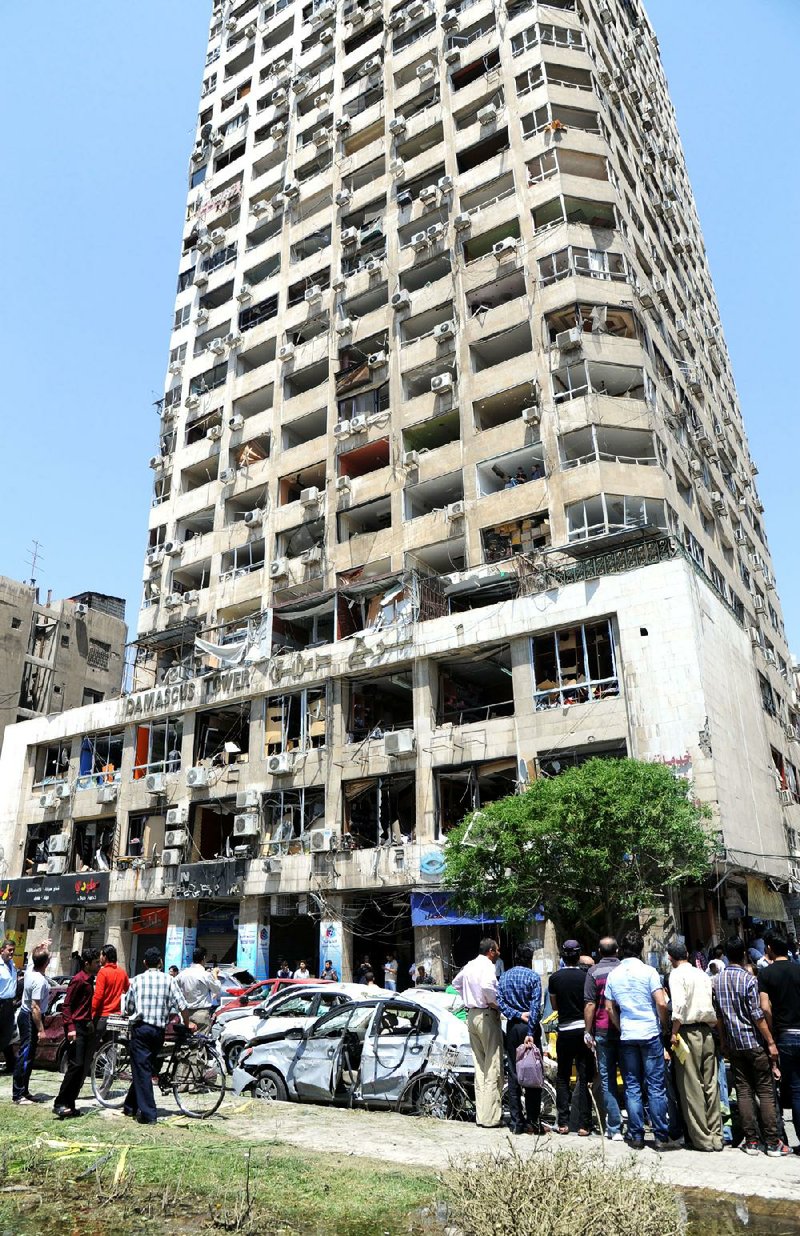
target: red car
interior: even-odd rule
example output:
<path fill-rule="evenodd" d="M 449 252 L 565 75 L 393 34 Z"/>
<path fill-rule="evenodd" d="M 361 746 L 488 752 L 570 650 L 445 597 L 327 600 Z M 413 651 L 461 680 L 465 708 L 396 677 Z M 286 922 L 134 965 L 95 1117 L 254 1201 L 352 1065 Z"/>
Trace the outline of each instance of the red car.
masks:
<path fill-rule="evenodd" d="M 266 1000 L 280 990 L 290 986 L 301 986 L 310 982 L 318 981 L 309 976 L 309 979 L 278 978 L 267 979 L 255 982 L 245 987 L 230 989 L 222 992 L 222 1003 L 217 1012 L 228 1010 L 235 1004 L 246 1006 L 257 1004 Z"/>

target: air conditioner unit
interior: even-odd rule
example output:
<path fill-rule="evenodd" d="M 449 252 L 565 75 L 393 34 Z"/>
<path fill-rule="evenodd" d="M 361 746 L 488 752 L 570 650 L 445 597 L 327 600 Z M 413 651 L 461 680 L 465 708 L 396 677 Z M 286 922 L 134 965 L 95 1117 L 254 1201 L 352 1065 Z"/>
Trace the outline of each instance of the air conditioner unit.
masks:
<path fill-rule="evenodd" d="M 686 321 L 681 317 L 677 317 L 675 322 L 677 335 L 680 340 L 685 341 L 689 341 L 689 330 Z"/>
<path fill-rule="evenodd" d="M 243 523 L 249 527 L 257 526 L 263 522 L 264 511 L 260 508 L 255 508 L 244 513 Z"/>
<path fill-rule="evenodd" d="M 204 766 L 196 766 L 191 768 L 187 771 L 186 778 L 187 787 L 196 788 L 207 787 L 212 783 L 212 779 L 210 769 Z"/>
<path fill-rule="evenodd" d="M 362 269 L 368 272 L 375 272 L 381 268 L 381 259 L 374 257 L 367 259 L 363 264 Z"/>
<path fill-rule="evenodd" d="M 506 237 L 506 238 L 494 244 L 492 251 L 496 259 L 501 260 L 515 254 L 519 243 L 517 239 L 513 237 Z"/>
<path fill-rule="evenodd" d="M 771 649 L 765 649 L 765 657 L 768 663 L 774 666 L 777 662 L 775 652 Z"/>
<path fill-rule="evenodd" d="M 186 831 L 182 829 L 168 829 L 165 833 L 165 846 L 169 848 L 183 849 L 188 843 L 188 835 Z"/>
<path fill-rule="evenodd" d="M 283 88 L 278 88 L 272 92 L 271 99 L 271 103 L 274 105 L 281 105 L 287 102 L 287 91 Z"/>
<path fill-rule="evenodd" d="M 282 193 L 276 193 L 274 197 L 271 200 L 271 206 L 276 214 L 282 211 L 286 204 L 286 199 Z"/>
<path fill-rule="evenodd" d="M 391 305 L 394 310 L 400 311 L 411 307 L 411 297 L 408 291 L 402 290 L 393 294 L 391 298 Z"/>
<path fill-rule="evenodd" d="M 177 806 L 169 809 L 166 814 L 166 828 L 178 828 L 185 824 L 188 817 L 188 811 L 186 806 Z M 175 844 L 176 845 L 181 843 L 166 841 L 167 845 Z"/>
<path fill-rule="evenodd" d="M 299 95 L 304 94 L 308 88 L 308 82 L 306 78 L 301 75 L 299 75 L 292 80 L 291 85 L 292 89 Z"/>
<path fill-rule="evenodd" d="M 420 462 L 420 456 L 418 451 L 414 450 L 403 453 L 402 459 L 403 467 L 409 469 L 418 469 Z"/>
<path fill-rule="evenodd" d="M 742 545 L 746 545 L 747 537 L 745 531 L 740 528 L 734 529 L 734 539 L 737 544 Z"/>
<path fill-rule="evenodd" d="M 380 350 L 368 355 L 368 365 L 370 369 L 381 368 L 387 364 L 387 355 L 384 350 Z M 355 417 L 351 422 L 351 429 L 355 430 Z"/>
<path fill-rule="evenodd" d="M 290 773 L 293 767 L 293 761 L 290 753 L 280 753 L 282 754 L 272 755 L 267 758 L 267 771 L 273 775 L 284 775 Z"/>
<path fill-rule="evenodd" d="M 456 325 L 454 321 L 450 320 L 438 324 L 434 327 L 433 334 L 434 339 L 440 340 L 450 338 L 454 336 L 456 332 Z"/>
<path fill-rule="evenodd" d="M 251 204 L 250 211 L 258 218 L 268 210 L 268 203 L 263 200 L 257 200 Z"/>
<path fill-rule="evenodd" d="M 282 190 L 284 197 L 291 199 L 299 197 L 300 193 L 300 184 L 295 180 L 289 180 L 284 183 Z"/>
<path fill-rule="evenodd" d="M 164 549 L 160 547 L 148 552 L 146 556 L 146 565 L 149 567 L 153 567 L 159 565 L 163 561 L 164 553 Z"/>
<path fill-rule="evenodd" d="M 418 78 L 423 79 L 432 75 L 435 71 L 435 65 L 433 61 L 427 60 L 418 66 L 416 70 L 416 74 Z"/>
<path fill-rule="evenodd" d="M 306 506 L 316 506 L 320 500 L 320 492 L 317 486 L 312 486 L 301 490 L 300 499 L 301 505 Z"/>
<path fill-rule="evenodd" d="M 407 127 L 407 121 L 401 117 L 394 117 L 389 123 L 389 132 L 395 136 L 398 136 L 406 132 Z"/>
<path fill-rule="evenodd" d="M 428 185 L 421 189 L 418 196 L 420 201 L 426 202 L 431 202 L 436 200 L 438 195 L 437 187 L 434 185 Z"/>
<path fill-rule="evenodd" d="M 195 287 L 200 288 L 205 287 L 209 281 L 208 274 L 200 270 L 196 275 L 193 282 Z"/>
<path fill-rule="evenodd" d="M 322 547 L 314 545 L 300 554 L 300 560 L 303 565 L 310 565 L 322 561 Z"/>
<path fill-rule="evenodd" d="M 647 289 L 639 287 L 638 290 L 639 299 L 643 308 L 648 309 L 653 309 L 655 302 L 653 296 Z"/>
<path fill-rule="evenodd" d="M 270 129 L 270 135 L 273 140 L 280 141 L 286 136 L 286 125 L 282 122 L 278 121 L 273 124 Z"/>
<path fill-rule="evenodd" d="M 210 441 L 218 441 L 222 436 L 222 427 L 219 425 L 211 425 L 206 432 L 206 438 Z"/>
<path fill-rule="evenodd" d="M 209 321 L 209 313 L 207 309 L 200 308 L 195 316 L 194 321 L 196 325 L 203 325 Z"/>
<path fill-rule="evenodd" d="M 322 296 L 322 288 L 318 285 L 312 285 L 304 291 L 304 299 L 306 303 L 313 303 L 319 301 Z"/>
<path fill-rule="evenodd" d="M 573 327 L 571 329 L 557 333 L 555 341 L 556 346 L 561 352 L 573 350 L 582 346 L 582 342 L 583 333 L 580 327 Z"/>
<path fill-rule="evenodd" d="M 314 105 L 317 110 L 322 110 L 326 108 L 330 105 L 331 95 L 324 91 L 316 95 L 314 99 Z"/>
<path fill-rule="evenodd" d="M 357 228 L 353 227 L 349 227 L 342 230 L 341 237 L 342 245 L 346 247 L 356 244 L 358 242 L 359 232 Z"/>
<path fill-rule="evenodd" d="M 309 836 L 310 850 L 311 853 L 321 853 L 330 851 L 333 847 L 333 842 L 334 832 L 330 829 L 312 829 Z"/>
<path fill-rule="evenodd" d="M 195 163 L 201 163 L 205 154 L 204 147 L 201 146 L 194 149 L 191 156 L 191 161 Z"/>
<path fill-rule="evenodd" d="M 463 501 L 457 501 L 448 505 L 445 509 L 445 516 L 448 521 L 451 522 L 464 518 L 465 512 L 465 505 Z"/>
<path fill-rule="evenodd" d="M 451 389 L 453 385 L 453 378 L 451 374 L 445 373 L 431 378 L 431 390 L 434 392 L 439 392 Z"/>
<path fill-rule="evenodd" d="M 89 611 L 89 606 L 84 603 L 77 603 L 74 608 L 74 613 L 76 618 L 85 618 Z"/>
<path fill-rule="evenodd" d="M 411 754 L 415 751 L 415 735 L 412 729 L 404 729 L 390 732 L 384 735 L 384 749 L 385 755 L 395 757 Z"/>
<path fill-rule="evenodd" d="M 48 855 L 66 855 L 69 851 L 70 839 L 68 833 L 59 833 L 50 837 L 48 841 Z"/>
<path fill-rule="evenodd" d="M 223 340 L 220 338 L 216 338 L 209 342 L 207 346 L 207 350 L 217 355 L 223 354 L 225 350 L 225 346 Z"/>
<path fill-rule="evenodd" d="M 393 177 L 400 178 L 404 176 L 405 172 L 405 162 L 400 158 L 396 158 L 390 161 L 389 170 Z M 409 201 L 404 204 L 409 204 L 413 199 L 412 194 L 407 194 Z M 398 203 L 400 203 L 401 194 L 398 194 Z"/>
<path fill-rule="evenodd" d="M 336 492 L 341 493 L 350 492 L 351 488 L 351 479 L 347 476 L 342 476 L 337 478 L 335 484 Z"/>
<path fill-rule="evenodd" d="M 470 215 L 463 213 L 458 213 L 453 220 L 453 225 L 456 231 L 462 231 L 470 229 L 472 225 L 472 221 Z"/>
<path fill-rule="evenodd" d="M 753 599 L 753 607 L 756 613 L 764 613 L 766 610 L 766 605 L 764 600 L 759 596 L 755 596 Z"/>
<path fill-rule="evenodd" d="M 423 0 L 412 0 L 406 7 L 406 12 L 410 18 L 415 18 L 422 16 L 425 11 L 425 5 Z"/>
<path fill-rule="evenodd" d="M 288 572 L 288 563 L 286 558 L 280 558 L 270 562 L 269 572 L 270 578 L 275 579 L 287 576 Z"/>
<path fill-rule="evenodd" d="M 426 231 L 423 231 L 412 234 L 411 244 L 415 251 L 421 252 L 427 249 L 430 243 Z"/>
<path fill-rule="evenodd" d="M 352 333 L 353 327 L 353 323 L 351 319 L 345 317 L 337 320 L 335 324 L 335 329 L 338 336 L 342 337 Z"/>
<path fill-rule="evenodd" d="M 332 133 L 332 131 L 326 127 L 322 127 L 313 134 L 313 144 L 318 147 L 326 145 L 330 142 Z"/>
<path fill-rule="evenodd" d="M 351 429 L 350 420 L 343 420 L 338 422 L 334 425 L 333 432 L 335 438 L 340 439 L 350 435 Z"/>
<path fill-rule="evenodd" d="M 701 477 L 703 474 L 703 465 L 701 461 L 696 459 L 691 459 L 689 462 L 689 469 L 694 476 Z"/>
<path fill-rule="evenodd" d="M 340 190 L 335 195 L 334 200 L 336 205 L 341 208 L 345 207 L 350 203 L 351 195 L 348 190 Z"/>
<path fill-rule="evenodd" d="M 83 908 L 78 906 L 65 907 L 63 913 L 63 917 L 62 921 L 71 925 L 79 925 L 85 922 L 85 912 Z"/>
<path fill-rule="evenodd" d="M 361 76 L 367 76 L 381 71 L 381 62 L 379 58 L 375 57 L 371 57 L 363 63 L 361 70 Z"/>
<path fill-rule="evenodd" d="M 247 39 L 251 39 L 255 38 L 258 30 L 257 22 L 250 22 L 245 27 L 244 34 Z"/>
<path fill-rule="evenodd" d="M 164 601 L 165 608 L 172 609 L 179 608 L 182 604 L 182 594 L 178 593 L 170 593 L 165 596 Z"/>
<path fill-rule="evenodd" d="M 180 849 L 164 849 L 161 854 L 161 866 L 168 867 L 179 866 L 183 858 L 183 851 Z"/>
<path fill-rule="evenodd" d="M 238 431 L 242 429 L 244 425 L 244 418 L 240 413 L 236 413 L 228 418 L 228 426 L 231 431 Z"/>
<path fill-rule="evenodd" d="M 278 350 L 278 359 L 282 362 L 288 362 L 294 355 L 295 349 L 293 344 L 289 343 L 281 346 Z"/>
<path fill-rule="evenodd" d="M 710 494 L 712 504 L 716 507 L 725 507 L 725 503 L 723 495 L 720 491 L 713 490 Z"/>
<path fill-rule="evenodd" d="M 436 223 L 427 228 L 427 235 L 431 244 L 441 239 L 444 235 L 445 230 L 443 223 Z"/>
<path fill-rule="evenodd" d="M 114 784 L 107 784 L 100 787 L 97 793 L 96 800 L 98 804 L 105 804 L 115 802 L 117 798 L 119 789 L 118 785 Z"/>
<path fill-rule="evenodd" d="M 357 5 L 353 9 L 349 16 L 350 25 L 355 26 L 360 25 L 365 19 L 365 14 L 362 8 Z"/>
<path fill-rule="evenodd" d="M 189 590 L 183 593 L 183 604 L 186 606 L 190 606 L 198 603 L 200 594 L 198 590 Z"/>
<path fill-rule="evenodd" d="M 256 789 L 250 789 L 237 792 L 236 799 L 236 807 L 238 811 L 245 810 L 249 808 L 259 808 L 261 801 L 261 792 Z"/>
<path fill-rule="evenodd" d="M 444 53 L 443 58 L 446 63 L 451 66 L 460 63 L 461 57 L 460 49 L 456 47 L 449 47 Z"/>
<path fill-rule="evenodd" d="M 232 484 L 236 479 L 236 470 L 232 468 L 228 468 L 220 471 L 218 475 L 218 479 L 221 484 L 224 485 Z"/>
<path fill-rule="evenodd" d="M 149 466 L 154 470 L 159 470 L 164 467 L 166 461 L 164 457 L 160 455 L 152 456 L 149 462 Z"/>
<path fill-rule="evenodd" d="M 350 418 L 350 434 L 359 434 L 367 431 L 367 419 L 366 415 L 358 415 Z"/>
<path fill-rule="evenodd" d="M 333 42 L 335 35 L 333 31 L 329 26 L 321 31 L 320 36 L 320 41 L 324 44 L 329 44 Z"/>
<path fill-rule="evenodd" d="M 57 857 L 48 858 L 47 863 L 47 870 L 46 874 L 50 876 L 64 874 L 67 866 L 67 856 L 59 856 Z"/>
<path fill-rule="evenodd" d="M 454 182 L 452 176 L 448 175 L 443 175 L 437 182 L 437 187 L 440 193 L 449 193 L 453 188 Z"/>
<path fill-rule="evenodd" d="M 386 22 L 387 27 L 392 30 L 398 30 L 404 25 L 405 19 L 405 15 L 402 11 L 398 11 L 389 15 Z"/>
<path fill-rule="evenodd" d="M 183 361 L 179 360 L 176 360 L 169 363 L 169 372 L 175 376 L 179 375 L 183 369 Z"/>
<path fill-rule="evenodd" d="M 150 773 L 145 778 L 145 788 L 148 793 L 155 795 L 159 795 L 164 793 L 166 789 L 166 777 L 164 773 Z"/>
<path fill-rule="evenodd" d="M 72 788 L 69 782 L 65 782 L 58 785 L 55 789 L 55 795 L 58 800 L 66 800 L 70 798 L 72 793 Z"/>

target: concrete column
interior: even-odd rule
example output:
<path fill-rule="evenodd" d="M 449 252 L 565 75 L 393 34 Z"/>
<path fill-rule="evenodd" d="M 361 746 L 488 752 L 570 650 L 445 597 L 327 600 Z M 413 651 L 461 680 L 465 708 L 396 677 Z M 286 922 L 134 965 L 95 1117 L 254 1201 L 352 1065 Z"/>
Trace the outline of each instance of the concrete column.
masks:
<path fill-rule="evenodd" d="M 449 960 L 451 949 L 451 931 L 449 927 L 439 927 L 426 926 L 414 928 L 414 959 L 416 963 L 424 965 L 427 973 L 431 976 L 436 984 L 448 983 L 453 976 L 449 971 Z"/>
<path fill-rule="evenodd" d="M 256 896 L 245 896 L 240 900 L 237 945 L 237 967 L 249 970 L 258 980 L 269 976 L 269 956 L 270 938 L 268 907 L 268 899 Z"/>
<path fill-rule="evenodd" d="M 431 746 L 438 682 L 434 661 L 421 659 L 414 662 L 412 672 L 416 746 L 416 811 L 415 834 L 417 842 L 430 842 L 434 839 L 436 822 L 435 811 L 435 796 L 433 792 L 433 782 Z"/>
<path fill-rule="evenodd" d="M 193 950 L 196 945 L 197 933 L 198 902 L 193 900 L 170 901 L 164 964 L 165 971 L 172 965 L 176 965 L 180 969 L 191 963 Z"/>
<path fill-rule="evenodd" d="M 133 903 L 116 902 L 108 905 L 106 913 L 106 923 L 104 943 L 110 943 L 116 948 L 118 956 L 118 964 L 130 974 L 130 969 L 132 934 L 130 930 L 130 923 L 133 913 Z"/>

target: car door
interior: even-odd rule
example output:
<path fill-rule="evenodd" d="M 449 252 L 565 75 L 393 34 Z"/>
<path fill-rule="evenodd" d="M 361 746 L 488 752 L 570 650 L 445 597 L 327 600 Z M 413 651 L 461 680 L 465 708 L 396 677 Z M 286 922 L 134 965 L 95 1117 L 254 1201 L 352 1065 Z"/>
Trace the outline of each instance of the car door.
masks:
<path fill-rule="evenodd" d="M 356 1080 L 363 1047 L 377 1004 L 370 1003 L 349 1004 L 333 1010 L 315 1023 L 309 1030 L 296 1055 L 290 1070 L 290 1083 L 299 1097 L 310 1100 L 331 1102 Z"/>
<path fill-rule="evenodd" d="M 315 1020 L 317 1004 L 316 993 L 297 990 L 276 1001 L 272 1007 L 264 1011 L 263 1015 L 254 1020 L 253 1028 L 249 1035 L 250 1040 L 269 1034 L 281 1033 L 296 1027 L 304 1028 Z"/>
<path fill-rule="evenodd" d="M 404 1089 L 409 1079 L 423 1068 L 428 1058 L 438 1030 L 437 1019 L 431 1011 L 415 1004 L 392 1001 L 383 1003 L 374 1019 L 371 1031 L 365 1042 L 361 1060 L 360 1097 L 366 1102 L 381 1105 L 396 1101 Z"/>

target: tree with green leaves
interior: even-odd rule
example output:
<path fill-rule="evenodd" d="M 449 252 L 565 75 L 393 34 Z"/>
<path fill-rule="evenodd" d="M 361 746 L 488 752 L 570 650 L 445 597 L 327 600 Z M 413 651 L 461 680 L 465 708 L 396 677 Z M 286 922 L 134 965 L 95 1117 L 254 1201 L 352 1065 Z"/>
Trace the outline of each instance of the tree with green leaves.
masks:
<path fill-rule="evenodd" d="M 635 924 L 663 900 L 666 890 L 687 880 L 701 880 L 710 870 L 715 845 L 706 823 L 711 811 L 693 798 L 690 785 L 663 765 L 634 759 L 594 759 L 554 777 L 537 779 L 522 793 L 500 799 L 472 813 L 448 834 L 445 845 L 445 885 L 453 891 L 457 905 L 467 913 L 502 917 L 511 929 L 520 930 L 538 908 L 553 922 L 560 937 L 578 932 L 605 935 Z"/>

